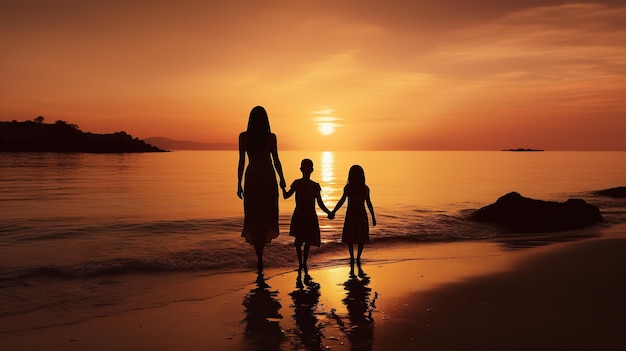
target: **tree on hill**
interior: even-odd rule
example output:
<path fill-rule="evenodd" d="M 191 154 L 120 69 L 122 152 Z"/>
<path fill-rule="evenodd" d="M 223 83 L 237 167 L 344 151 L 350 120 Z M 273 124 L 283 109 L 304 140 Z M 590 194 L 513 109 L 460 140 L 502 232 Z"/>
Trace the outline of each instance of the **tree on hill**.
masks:
<path fill-rule="evenodd" d="M 71 124 L 66 122 L 62 120 L 57 120 L 55 123 L 56 126 L 64 128 L 71 128 L 77 130 L 79 130 L 79 126 L 75 124 Z"/>

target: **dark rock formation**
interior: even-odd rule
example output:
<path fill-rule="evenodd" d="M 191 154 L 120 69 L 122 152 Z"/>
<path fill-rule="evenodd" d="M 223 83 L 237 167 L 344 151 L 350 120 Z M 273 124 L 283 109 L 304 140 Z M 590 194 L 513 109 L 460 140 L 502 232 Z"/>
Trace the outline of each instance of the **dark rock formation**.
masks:
<path fill-rule="evenodd" d="M 592 225 L 603 221 L 599 208 L 589 204 L 581 199 L 570 199 L 563 203 L 531 199 L 522 196 L 518 193 L 512 192 L 501 197 L 493 204 L 483 207 L 472 214 L 470 219 L 477 221 L 488 222 L 504 226 L 514 232 L 552 232 L 570 230 Z"/>
<path fill-rule="evenodd" d="M 82 132 L 77 126 L 63 121 L 58 121 L 54 124 L 46 124 L 32 121 L 20 122 L 14 121 L 12 122 L 0 122 L 0 152 L 75 152 L 98 153 L 127 153 L 150 152 L 161 152 L 165 151 L 136 138 L 122 131 L 111 134 L 95 134 Z"/>
<path fill-rule="evenodd" d="M 604 196 L 616 198 L 626 198 L 626 187 L 614 187 L 616 188 L 612 188 L 603 190 L 595 191 L 594 194 Z"/>

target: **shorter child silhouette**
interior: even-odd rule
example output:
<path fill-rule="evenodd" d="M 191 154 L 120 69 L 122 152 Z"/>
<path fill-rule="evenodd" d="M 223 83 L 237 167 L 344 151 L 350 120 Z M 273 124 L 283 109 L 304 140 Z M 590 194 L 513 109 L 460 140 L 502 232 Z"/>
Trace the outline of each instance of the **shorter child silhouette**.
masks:
<path fill-rule="evenodd" d="M 283 196 L 286 200 L 295 193 L 296 205 L 292 216 L 290 230 L 290 236 L 295 237 L 294 245 L 295 245 L 299 266 L 298 271 L 304 270 L 308 274 L 307 261 L 311 246 L 321 246 L 321 240 L 319 224 L 315 206 L 316 202 L 323 211 L 329 215 L 332 214 L 324 204 L 321 198 L 321 188 L 319 183 L 312 181 L 310 177 L 313 170 L 313 162 L 309 159 L 303 159 L 301 163 L 302 178 L 294 181 L 287 192 L 283 187 Z M 304 243 L 304 256 L 301 248 Z"/>
<path fill-rule="evenodd" d="M 344 188 L 343 194 L 328 218 L 333 219 L 337 211 L 344 203 L 348 198 L 348 205 L 345 217 L 342 236 L 342 242 L 348 245 L 350 257 L 350 263 L 353 269 L 354 263 L 354 253 L 353 244 L 358 244 L 358 248 L 356 260 L 360 268 L 360 260 L 363 249 L 365 243 L 369 241 L 369 229 L 368 218 L 365 206 L 366 204 L 372 217 L 372 225 L 376 227 L 376 221 L 373 206 L 370 197 L 370 190 L 365 181 L 365 176 L 363 168 L 358 165 L 353 165 L 349 171 L 348 180 L 347 184 Z"/>

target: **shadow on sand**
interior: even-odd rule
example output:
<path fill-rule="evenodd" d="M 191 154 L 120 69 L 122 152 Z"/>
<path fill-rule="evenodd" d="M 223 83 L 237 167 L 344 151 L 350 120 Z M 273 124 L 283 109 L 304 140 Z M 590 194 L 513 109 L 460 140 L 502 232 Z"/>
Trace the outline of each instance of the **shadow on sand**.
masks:
<path fill-rule="evenodd" d="M 271 291 L 269 286 L 266 282 L 263 274 L 258 274 L 255 287 L 244 297 L 243 304 L 246 316 L 243 322 L 246 324 L 244 332 L 244 342 L 247 350 L 281 350 L 281 344 L 284 339 L 284 334 L 278 321 L 283 318 L 279 311 L 282 307 L 278 300 L 278 291 Z"/>
<path fill-rule="evenodd" d="M 354 265 L 351 266 L 349 277 L 343 284 L 346 295 L 342 302 L 345 306 L 347 310 L 347 317 L 348 321 L 344 323 L 344 318 L 331 311 L 331 317 L 335 319 L 339 328 L 347 337 L 351 346 L 351 350 L 372 350 L 374 343 L 374 322 L 373 313 L 376 307 L 376 301 L 378 297 L 378 293 L 374 293 L 372 298 L 372 289 L 368 286 L 370 282 L 370 277 L 363 270 L 360 264 L 357 264 L 358 274 L 354 273 Z"/>
<path fill-rule="evenodd" d="M 317 311 L 320 295 L 320 285 L 314 281 L 310 275 L 306 274 L 303 280 L 301 272 L 299 270 L 296 282 L 296 289 L 289 294 L 292 297 L 293 303 L 292 307 L 294 312 L 293 317 L 297 328 L 294 333 L 296 337 L 292 344 L 293 349 L 298 350 L 326 350 L 322 342 L 324 325 L 319 321 Z"/>

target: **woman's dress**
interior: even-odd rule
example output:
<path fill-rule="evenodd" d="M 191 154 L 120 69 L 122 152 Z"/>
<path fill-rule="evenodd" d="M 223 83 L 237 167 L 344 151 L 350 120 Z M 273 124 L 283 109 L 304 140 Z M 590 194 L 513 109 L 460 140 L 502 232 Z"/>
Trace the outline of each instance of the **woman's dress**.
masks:
<path fill-rule="evenodd" d="M 249 163 L 245 173 L 244 194 L 244 225 L 241 236 L 245 238 L 248 243 L 262 242 L 269 243 L 273 239 L 279 237 L 279 230 L 278 187 L 275 170 L 273 166 L 270 150 L 262 150 L 260 151 L 247 151 L 248 155 Z"/>

